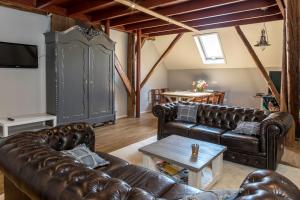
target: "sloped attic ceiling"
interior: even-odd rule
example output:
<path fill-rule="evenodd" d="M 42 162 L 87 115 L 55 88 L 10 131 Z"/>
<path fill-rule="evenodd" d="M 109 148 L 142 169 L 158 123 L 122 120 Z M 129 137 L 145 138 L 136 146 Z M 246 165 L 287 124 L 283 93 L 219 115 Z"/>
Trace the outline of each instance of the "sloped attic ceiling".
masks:
<path fill-rule="evenodd" d="M 194 33 L 186 33 L 163 61 L 168 70 L 212 68 L 257 68 L 249 53 L 242 42 L 234 27 L 230 27 L 228 28 L 223 28 L 204 31 L 202 33 L 217 33 L 219 34 L 226 60 L 226 64 L 204 64 L 199 53 L 193 37 Z M 266 25 L 268 31 L 269 39 L 271 46 L 266 48 L 263 52 L 260 48 L 254 47 L 257 54 L 263 63 L 265 67 L 281 67 L 283 38 L 283 20 L 279 21 L 269 22 Z M 261 28 L 263 27 L 263 23 L 240 26 L 251 44 L 255 44 L 259 40 Z M 170 35 L 157 37 L 154 43 L 158 51 L 161 55 L 176 35 Z"/>

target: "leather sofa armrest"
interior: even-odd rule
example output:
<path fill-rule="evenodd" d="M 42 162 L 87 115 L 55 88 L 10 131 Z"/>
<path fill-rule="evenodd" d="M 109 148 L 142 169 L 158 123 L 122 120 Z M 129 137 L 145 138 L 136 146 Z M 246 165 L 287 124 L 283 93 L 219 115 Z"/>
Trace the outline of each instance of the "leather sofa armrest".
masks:
<path fill-rule="evenodd" d="M 274 113 L 271 113 L 268 117 L 263 120 L 261 125 L 262 131 L 262 132 L 267 131 L 269 126 L 275 126 L 280 130 L 279 132 L 280 136 L 285 136 L 288 131 L 291 127 L 292 126 L 293 118 L 289 113 L 285 112 L 278 112 Z"/>
<path fill-rule="evenodd" d="M 162 139 L 163 137 L 164 129 L 164 125 L 166 122 L 175 120 L 177 116 L 177 104 L 175 103 L 167 103 L 165 104 L 157 105 L 153 107 L 152 111 L 153 115 L 157 117 L 158 119 L 158 130 L 157 137 L 158 139 Z"/>
<path fill-rule="evenodd" d="M 239 192 L 235 200 L 240 200 L 249 199 L 253 200 L 270 199 L 285 199 L 296 200 L 300 199 L 300 191 L 297 186 L 285 177 L 273 171 L 269 170 L 257 170 L 257 171 L 250 173 L 246 178 L 242 184 Z"/>
<path fill-rule="evenodd" d="M 261 151 L 266 153 L 267 149 L 267 143 L 271 141 L 272 140 L 276 140 L 279 138 L 284 138 L 284 137 L 292 126 L 293 118 L 291 115 L 285 112 L 275 112 L 277 113 L 272 113 L 266 118 L 261 122 L 261 130 L 260 134 L 261 146 Z"/>
<path fill-rule="evenodd" d="M 277 166 L 278 162 L 279 163 L 284 152 L 284 139 L 287 133 L 291 127 L 292 126 L 293 118 L 291 115 L 285 112 L 276 112 L 278 113 L 273 113 L 263 120 L 261 124 L 261 135 L 260 139 L 261 145 L 261 151 L 266 153 L 267 157 L 267 168 L 275 170 Z"/>
<path fill-rule="evenodd" d="M 158 119 L 164 121 L 164 122 L 169 121 L 173 121 L 177 116 L 177 103 L 165 103 L 167 104 L 156 105 L 153 107 L 152 112 Z"/>
<path fill-rule="evenodd" d="M 55 127 L 51 129 L 47 129 L 36 132 L 39 134 L 45 139 L 45 143 L 46 143 L 52 148 L 58 151 L 67 150 L 71 149 L 80 144 L 84 144 L 88 147 L 93 151 L 95 151 L 95 133 L 93 129 L 89 124 L 85 123 L 73 123 L 71 124 L 63 125 Z"/>

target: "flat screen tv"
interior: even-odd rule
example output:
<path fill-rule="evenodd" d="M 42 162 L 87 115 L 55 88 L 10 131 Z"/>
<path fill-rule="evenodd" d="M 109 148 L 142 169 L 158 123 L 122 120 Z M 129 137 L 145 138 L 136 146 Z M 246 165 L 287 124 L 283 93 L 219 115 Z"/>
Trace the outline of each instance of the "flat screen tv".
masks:
<path fill-rule="evenodd" d="M 270 70 L 269 75 L 276 88 L 279 93 L 280 93 L 281 89 L 281 71 L 271 71 Z M 269 92 L 270 93 L 271 93 L 270 89 Z"/>
<path fill-rule="evenodd" d="M 32 45 L 18 44 L 14 43 L 0 42 L 0 68 L 38 68 L 38 52 L 37 47 L 36 45 Z"/>

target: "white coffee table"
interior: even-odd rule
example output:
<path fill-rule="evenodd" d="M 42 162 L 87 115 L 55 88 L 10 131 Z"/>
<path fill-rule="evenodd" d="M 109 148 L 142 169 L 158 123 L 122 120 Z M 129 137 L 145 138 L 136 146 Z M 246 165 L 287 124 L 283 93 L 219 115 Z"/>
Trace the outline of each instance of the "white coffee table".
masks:
<path fill-rule="evenodd" d="M 138 150 L 143 153 L 143 166 L 152 170 L 157 170 L 156 163 L 157 165 L 157 160 L 162 160 L 180 167 L 187 169 L 189 173 L 188 176 L 188 185 L 198 188 L 203 190 L 208 189 L 216 183 L 220 178 L 222 174 L 223 166 L 223 153 L 227 148 L 224 146 L 198 140 L 187 138 L 175 135 L 173 135 L 143 147 Z M 191 157 L 191 144 L 200 144 L 199 153 L 197 157 Z"/>

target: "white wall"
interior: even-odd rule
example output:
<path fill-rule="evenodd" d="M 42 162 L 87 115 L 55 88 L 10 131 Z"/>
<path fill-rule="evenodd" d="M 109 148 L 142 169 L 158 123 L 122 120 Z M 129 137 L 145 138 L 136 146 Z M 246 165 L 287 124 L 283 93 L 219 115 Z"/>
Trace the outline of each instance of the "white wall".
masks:
<path fill-rule="evenodd" d="M 0 41 L 27 44 L 38 45 L 39 59 L 39 69 L 12 69 L 0 68 L 0 89 L 1 93 L 0 102 L 0 117 L 5 117 L 9 116 L 45 112 L 45 106 L 46 102 L 45 97 L 45 45 L 43 33 L 44 33 L 50 30 L 50 18 L 46 16 L 25 12 L 4 7 L 0 7 Z"/>
<path fill-rule="evenodd" d="M 153 89 L 167 88 L 168 87 L 167 78 L 167 70 L 163 62 L 161 62 L 157 67 L 153 74 L 152 75 L 148 80 L 144 86 L 141 91 L 141 112 L 146 112 L 151 111 L 151 101 L 150 90 Z M 141 61 L 142 62 L 141 67 L 141 81 L 144 79 L 152 67 L 159 58 L 161 55 L 156 48 L 153 41 L 149 40 L 144 45 L 141 52 L 142 56 Z"/>
<path fill-rule="evenodd" d="M 127 116 L 127 93 L 125 87 L 116 70 L 115 71 L 115 106 L 117 118 L 123 117 Z M 118 58 L 119 59 L 122 66 L 125 71 L 127 70 L 127 34 L 119 31 L 111 30 L 110 36 L 112 40 L 116 42 L 116 49 L 115 51 Z"/>

